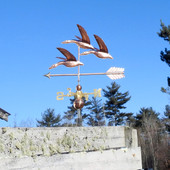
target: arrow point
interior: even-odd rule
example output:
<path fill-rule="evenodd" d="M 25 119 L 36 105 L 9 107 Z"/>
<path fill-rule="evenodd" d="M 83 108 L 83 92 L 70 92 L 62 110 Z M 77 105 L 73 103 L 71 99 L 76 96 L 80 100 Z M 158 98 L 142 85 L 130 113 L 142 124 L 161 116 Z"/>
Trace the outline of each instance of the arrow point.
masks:
<path fill-rule="evenodd" d="M 50 80 L 50 71 L 48 74 L 44 75 L 44 76 L 49 78 Z"/>

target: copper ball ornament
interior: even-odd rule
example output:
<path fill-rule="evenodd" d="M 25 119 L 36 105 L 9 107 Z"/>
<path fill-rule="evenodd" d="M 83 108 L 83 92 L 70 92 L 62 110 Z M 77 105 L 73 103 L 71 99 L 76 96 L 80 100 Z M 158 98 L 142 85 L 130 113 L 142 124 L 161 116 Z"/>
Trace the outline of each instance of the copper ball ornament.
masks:
<path fill-rule="evenodd" d="M 81 91 L 82 87 L 81 85 L 77 85 L 76 87 L 77 91 Z"/>
<path fill-rule="evenodd" d="M 76 99 L 73 104 L 73 105 L 75 109 L 79 109 L 83 108 L 84 104 L 84 100 L 82 99 Z"/>

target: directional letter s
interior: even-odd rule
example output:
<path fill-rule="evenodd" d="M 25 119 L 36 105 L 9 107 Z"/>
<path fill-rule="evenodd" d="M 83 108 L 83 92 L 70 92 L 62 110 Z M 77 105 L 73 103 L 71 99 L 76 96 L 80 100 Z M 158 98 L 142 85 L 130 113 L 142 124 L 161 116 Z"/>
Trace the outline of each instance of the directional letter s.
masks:
<path fill-rule="evenodd" d="M 62 92 L 57 92 L 57 98 L 55 99 L 59 100 L 63 100 L 63 97 L 64 93 Z"/>

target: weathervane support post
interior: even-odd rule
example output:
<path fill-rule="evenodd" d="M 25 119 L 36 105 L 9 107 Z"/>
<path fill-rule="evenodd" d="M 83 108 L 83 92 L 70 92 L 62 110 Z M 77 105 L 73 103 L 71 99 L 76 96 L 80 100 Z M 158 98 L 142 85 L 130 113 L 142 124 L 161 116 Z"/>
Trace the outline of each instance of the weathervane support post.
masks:
<path fill-rule="evenodd" d="M 77 122 L 78 126 L 82 126 L 82 122 L 81 109 L 77 109 L 78 122 L 77 120 Z M 78 67 L 78 85 L 80 85 L 80 64 Z M 78 45 L 78 61 L 80 61 L 80 48 Z"/>
<path fill-rule="evenodd" d="M 82 126 L 82 122 L 81 109 L 77 109 L 78 119 L 77 124 L 79 125 L 77 126 Z"/>
<path fill-rule="evenodd" d="M 78 67 L 78 86 L 80 83 L 80 64 Z M 78 45 L 78 61 L 80 61 L 80 47 Z"/>

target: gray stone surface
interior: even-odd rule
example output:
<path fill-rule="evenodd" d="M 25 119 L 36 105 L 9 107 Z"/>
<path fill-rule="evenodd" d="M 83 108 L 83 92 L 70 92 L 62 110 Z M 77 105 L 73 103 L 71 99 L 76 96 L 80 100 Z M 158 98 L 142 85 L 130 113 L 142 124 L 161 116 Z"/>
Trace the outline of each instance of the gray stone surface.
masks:
<path fill-rule="evenodd" d="M 127 149 L 109 150 L 104 151 L 86 152 L 77 153 L 63 154 L 54 155 L 50 157 L 37 157 L 34 159 L 29 158 L 31 157 L 26 157 L 11 159 L 3 159 L 3 162 L 0 158 L 0 167 L 5 169 L 3 170 L 59 170 L 136 170 L 141 167 L 141 165 L 140 148 L 131 148 Z"/>
<path fill-rule="evenodd" d="M 76 127 L 48 128 L 0 128 L 0 170 L 6 167 L 8 169 L 15 170 L 24 169 L 40 169 L 45 170 L 62 169 L 60 170 L 68 169 L 72 170 L 85 169 L 89 170 L 90 169 L 108 169 L 119 170 L 123 167 L 128 170 L 139 169 L 141 168 L 141 159 L 140 148 L 138 147 L 136 130 L 132 129 L 128 127 L 121 127 Z M 117 169 L 113 169 L 115 164 Z"/>

